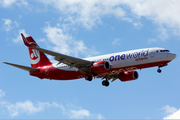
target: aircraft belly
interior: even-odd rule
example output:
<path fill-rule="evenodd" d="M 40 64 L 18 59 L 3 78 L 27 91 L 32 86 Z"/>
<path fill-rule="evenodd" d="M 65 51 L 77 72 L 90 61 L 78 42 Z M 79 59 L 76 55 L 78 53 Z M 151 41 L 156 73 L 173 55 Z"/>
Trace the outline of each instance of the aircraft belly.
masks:
<path fill-rule="evenodd" d="M 82 75 L 82 73 L 78 71 L 77 72 L 75 71 L 68 71 L 57 69 L 55 69 L 55 70 L 49 73 L 49 77 L 52 79 L 57 80 L 67 80 L 78 79 L 78 75 Z"/>

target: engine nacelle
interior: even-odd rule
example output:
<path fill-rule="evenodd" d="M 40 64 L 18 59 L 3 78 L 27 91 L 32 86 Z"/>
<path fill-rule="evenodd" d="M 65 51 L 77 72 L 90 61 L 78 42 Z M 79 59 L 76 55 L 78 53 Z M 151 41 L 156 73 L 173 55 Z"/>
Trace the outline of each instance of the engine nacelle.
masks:
<path fill-rule="evenodd" d="M 136 80 L 139 76 L 137 71 L 131 70 L 133 71 L 127 71 L 119 75 L 119 79 L 123 82 L 127 81 Z"/>
<path fill-rule="evenodd" d="M 96 62 L 92 64 L 91 69 L 92 72 L 99 73 L 106 71 L 110 69 L 110 65 L 108 61 L 98 61 L 100 62 Z"/>

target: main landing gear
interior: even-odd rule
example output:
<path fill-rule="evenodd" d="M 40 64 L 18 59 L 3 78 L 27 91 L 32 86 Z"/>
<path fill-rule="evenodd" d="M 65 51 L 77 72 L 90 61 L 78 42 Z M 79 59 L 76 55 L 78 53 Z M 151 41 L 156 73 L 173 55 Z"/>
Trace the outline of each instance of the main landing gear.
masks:
<path fill-rule="evenodd" d="M 107 77 L 105 81 L 104 79 L 102 82 L 102 85 L 108 87 L 109 85 L 109 80 L 108 82 Z M 90 75 L 86 75 L 85 78 L 87 81 L 92 81 L 92 76 Z"/>
<path fill-rule="evenodd" d="M 92 81 L 92 76 L 90 75 L 86 75 L 85 78 L 86 80 L 91 81 Z"/>
<path fill-rule="evenodd" d="M 109 81 L 107 79 L 102 81 L 102 85 L 108 87 L 109 85 Z"/>

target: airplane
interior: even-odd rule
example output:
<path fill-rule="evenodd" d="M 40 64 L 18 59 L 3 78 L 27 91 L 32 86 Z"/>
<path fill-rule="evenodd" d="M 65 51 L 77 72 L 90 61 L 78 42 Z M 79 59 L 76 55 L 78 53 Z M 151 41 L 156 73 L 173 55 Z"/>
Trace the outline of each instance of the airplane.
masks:
<path fill-rule="evenodd" d="M 102 83 L 103 86 L 109 86 L 109 81 L 113 82 L 118 79 L 122 81 L 122 82 L 136 80 L 139 76 L 137 69 L 141 69 L 158 66 L 157 72 L 161 74 L 161 67 L 167 66 L 167 64 L 176 58 L 176 54 L 173 53 L 166 49 L 162 48 L 147 48 L 128 51 L 104 55 L 93 57 L 80 59 L 80 58 L 73 57 L 59 53 L 44 49 L 39 47 L 38 45 L 31 36 L 25 37 L 21 32 L 21 35 L 25 45 L 28 47 L 30 57 L 31 67 L 5 62 L 4 63 L 24 70 L 28 71 L 31 76 L 37 77 L 41 79 L 60 80 L 70 80 L 84 78 L 89 81 L 92 81 L 93 78 L 100 78 L 103 80 Z M 50 61 L 45 54 L 49 55 L 54 56 L 55 62 Z"/>

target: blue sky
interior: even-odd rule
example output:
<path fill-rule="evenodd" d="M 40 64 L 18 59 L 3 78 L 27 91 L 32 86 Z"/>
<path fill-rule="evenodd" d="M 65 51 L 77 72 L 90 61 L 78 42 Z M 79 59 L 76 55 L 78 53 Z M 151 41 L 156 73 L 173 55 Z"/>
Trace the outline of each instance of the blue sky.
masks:
<path fill-rule="evenodd" d="M 166 0 L 99 0 L 65 0 L 0 0 L 0 37 L 1 35 L 0 53 L 1 57 L 0 62 L 0 119 L 21 119 L 25 118 L 34 119 L 32 118 L 41 119 L 81 119 L 79 118 L 88 119 L 163 119 L 180 118 L 180 97 L 179 93 L 180 89 L 179 69 L 180 63 L 180 16 L 180 1 Z M 4 64 L 1 62 L 10 62 L 23 65 L 30 66 L 29 54 L 27 48 L 23 43 L 20 36 L 21 31 L 26 36 L 32 36 L 42 48 L 81 58 L 130 50 L 151 47 L 161 47 L 166 48 L 177 54 L 177 58 L 170 63 L 167 67 L 162 68 L 162 74 L 157 73 L 157 67 L 140 70 L 138 70 L 140 76 L 138 80 L 123 83 L 117 80 L 108 87 L 101 86 L 101 79 L 96 79 L 91 82 L 81 79 L 69 81 L 52 81 L 45 79 L 43 80 L 30 76 L 28 72 Z M 52 60 L 52 56 L 47 56 Z"/>

